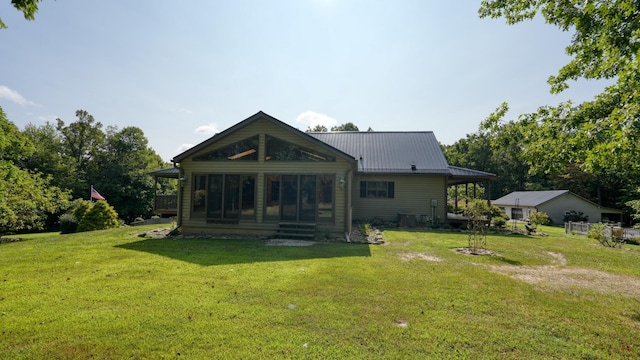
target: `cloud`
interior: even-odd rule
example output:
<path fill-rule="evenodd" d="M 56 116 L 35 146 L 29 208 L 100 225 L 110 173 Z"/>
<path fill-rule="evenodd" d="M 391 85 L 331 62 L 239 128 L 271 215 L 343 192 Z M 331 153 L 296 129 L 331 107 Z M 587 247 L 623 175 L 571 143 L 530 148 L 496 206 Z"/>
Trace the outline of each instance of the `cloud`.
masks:
<path fill-rule="evenodd" d="M 47 122 L 51 123 L 55 123 L 59 116 L 53 115 L 40 115 L 35 117 L 38 121 L 46 123 Z"/>
<path fill-rule="evenodd" d="M 195 146 L 194 144 L 181 144 L 176 150 L 178 154 L 179 154 Z"/>
<path fill-rule="evenodd" d="M 336 126 L 338 123 L 336 119 L 332 118 L 327 115 L 311 111 L 307 111 L 300 114 L 296 119 L 296 121 L 305 125 L 312 128 L 318 125 L 322 125 L 329 129 L 333 126 Z"/>
<path fill-rule="evenodd" d="M 173 111 L 180 113 L 189 114 L 193 114 L 193 112 L 192 110 L 181 107 L 181 108 L 176 109 Z"/>
<path fill-rule="evenodd" d="M 14 90 L 13 90 L 6 86 L 0 84 L 0 99 L 6 99 L 17 104 L 22 106 L 29 105 L 37 105 L 37 104 L 24 98 L 21 94 Z"/>
<path fill-rule="evenodd" d="M 210 124 L 201 126 L 197 128 L 196 128 L 194 132 L 197 133 L 208 135 L 213 135 L 219 132 L 220 132 L 216 124 L 212 123 Z"/>

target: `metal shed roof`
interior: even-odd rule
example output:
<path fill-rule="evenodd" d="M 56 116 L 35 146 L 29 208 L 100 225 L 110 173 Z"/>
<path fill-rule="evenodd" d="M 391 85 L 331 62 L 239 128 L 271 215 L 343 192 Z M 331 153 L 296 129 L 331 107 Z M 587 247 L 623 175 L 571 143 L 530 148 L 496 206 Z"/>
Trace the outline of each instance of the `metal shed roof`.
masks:
<path fill-rule="evenodd" d="M 494 205 L 513 205 L 517 200 L 520 206 L 530 206 L 534 207 L 544 203 L 566 193 L 569 193 L 569 190 L 550 190 L 546 191 L 517 191 L 513 192 L 493 201 Z"/>

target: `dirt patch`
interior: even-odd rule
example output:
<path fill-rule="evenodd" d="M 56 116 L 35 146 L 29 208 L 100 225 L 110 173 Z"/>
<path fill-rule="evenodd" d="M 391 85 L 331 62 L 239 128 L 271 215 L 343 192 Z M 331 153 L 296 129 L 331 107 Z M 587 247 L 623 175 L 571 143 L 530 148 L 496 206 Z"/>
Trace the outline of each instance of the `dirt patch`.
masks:
<path fill-rule="evenodd" d="M 457 252 L 458 253 L 466 255 L 485 256 L 501 256 L 501 255 L 497 253 L 487 249 L 479 248 L 471 248 L 465 247 L 467 248 L 457 248 L 453 250 Z"/>
<path fill-rule="evenodd" d="M 423 253 L 406 253 L 400 255 L 400 259 L 403 261 L 409 261 L 413 259 L 418 259 L 428 261 L 432 261 L 437 262 L 442 261 L 442 259 L 437 257 L 428 255 Z"/>
<path fill-rule="evenodd" d="M 556 290 L 563 290 L 569 287 L 578 287 L 592 290 L 604 293 L 609 293 L 632 297 L 640 297 L 640 279 L 628 276 L 617 275 L 598 270 L 579 268 L 563 268 L 556 266 L 539 266 L 535 267 L 515 266 L 510 266 L 491 266 L 490 269 L 495 272 L 506 275 L 525 282 Z"/>
<path fill-rule="evenodd" d="M 567 264 L 567 261 L 563 254 L 551 252 L 547 252 L 547 254 L 551 256 L 553 259 L 553 263 L 558 265 L 562 265 L 563 266 Z"/>

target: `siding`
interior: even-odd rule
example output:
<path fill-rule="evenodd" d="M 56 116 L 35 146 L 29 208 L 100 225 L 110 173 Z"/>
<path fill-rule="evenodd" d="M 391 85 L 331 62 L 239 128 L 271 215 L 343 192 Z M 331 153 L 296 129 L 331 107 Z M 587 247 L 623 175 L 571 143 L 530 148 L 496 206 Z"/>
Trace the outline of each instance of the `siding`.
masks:
<path fill-rule="evenodd" d="M 180 167 L 184 172 L 184 200 L 182 204 L 182 224 L 186 231 L 203 231 L 246 232 L 251 231 L 267 233 L 273 233 L 277 226 L 277 222 L 263 222 L 264 192 L 264 174 L 297 174 L 334 175 L 334 224 L 328 224 L 318 223 L 317 229 L 338 233 L 343 233 L 345 228 L 345 188 L 340 186 L 340 181 L 342 177 L 346 178 L 351 167 L 350 163 L 344 159 L 336 156 L 336 162 L 276 161 L 264 161 L 264 142 L 265 134 L 314 150 L 325 153 L 330 153 L 329 149 L 307 140 L 295 133 L 282 128 L 266 120 L 258 120 L 250 125 L 230 134 L 206 149 L 202 149 L 180 163 Z M 245 174 L 256 174 L 256 220 L 242 220 L 236 225 L 214 224 L 206 224 L 206 220 L 202 218 L 191 219 L 191 208 L 192 182 L 194 174 L 207 174 L 210 173 Z M 191 161 L 195 157 L 247 138 L 260 134 L 260 143 L 258 161 Z"/>
<path fill-rule="evenodd" d="M 436 215 L 437 221 L 441 223 L 446 221 L 446 180 L 445 176 L 409 175 L 359 175 L 355 174 L 352 186 L 353 200 L 353 220 L 369 220 L 375 218 L 380 218 L 386 221 L 397 221 L 399 213 L 412 213 L 432 217 L 431 199 L 437 200 Z M 394 181 L 394 199 L 360 198 L 360 181 Z"/>
<path fill-rule="evenodd" d="M 593 223 L 601 221 L 602 211 L 599 207 L 572 194 L 567 193 L 538 206 L 538 210 L 547 214 L 553 220 L 555 224 L 563 224 L 564 216 L 565 211 L 572 211 L 582 212 L 588 216 L 588 221 Z"/>

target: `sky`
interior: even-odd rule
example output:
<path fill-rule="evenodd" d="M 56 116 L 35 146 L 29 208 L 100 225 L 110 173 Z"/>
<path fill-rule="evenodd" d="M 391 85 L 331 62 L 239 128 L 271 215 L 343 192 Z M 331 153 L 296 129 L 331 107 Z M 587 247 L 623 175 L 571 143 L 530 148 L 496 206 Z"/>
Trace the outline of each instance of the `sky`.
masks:
<path fill-rule="evenodd" d="M 83 108 L 106 127 L 136 126 L 142 129 L 151 146 L 165 161 L 260 111 L 303 131 L 320 123 L 328 127 L 351 122 L 362 130 L 389 131 L 433 131 L 440 143 L 448 145 L 478 130 L 479 124 L 504 101 L 510 104 L 507 120 L 516 119 L 519 114 L 533 112 L 540 106 L 571 100 L 576 103 L 590 100 L 607 85 L 600 81 L 572 82 L 569 89 L 558 95 L 550 94 L 547 79 L 571 59 L 564 52 L 572 37 L 540 19 L 510 26 L 501 19 L 480 19 L 477 14 L 480 1 L 366 0 L 245 0 L 211 1 L 143 0 L 130 1 L 43 0 L 34 21 L 28 21 L 5 0 L 0 3 L 0 17 L 9 28 L 0 30 L 0 105 L 9 119 L 21 129 L 27 124 L 42 125 L 60 118 L 67 124 L 76 120 L 75 111 Z"/>

